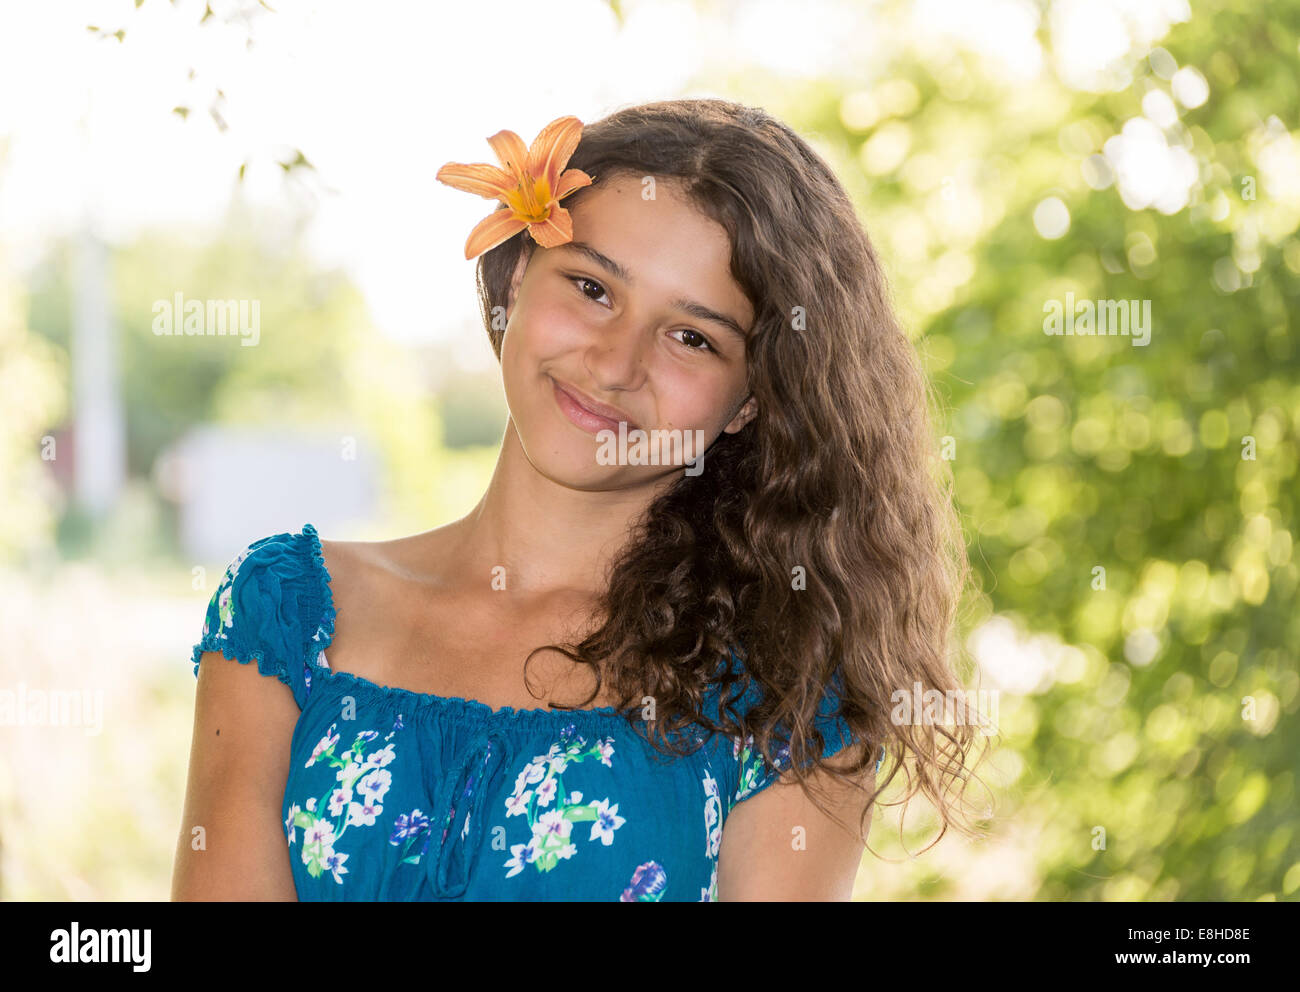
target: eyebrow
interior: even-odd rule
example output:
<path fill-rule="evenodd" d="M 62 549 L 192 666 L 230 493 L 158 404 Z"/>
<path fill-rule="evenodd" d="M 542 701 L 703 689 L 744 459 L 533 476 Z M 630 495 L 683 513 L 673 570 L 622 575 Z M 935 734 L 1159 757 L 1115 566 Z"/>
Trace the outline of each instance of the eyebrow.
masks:
<path fill-rule="evenodd" d="M 700 320 L 712 322 L 726 328 L 743 340 L 747 340 L 747 335 L 743 328 L 733 319 L 693 300 L 680 297 L 670 301 L 669 306 L 686 313 Z M 595 264 L 605 269 L 627 284 L 633 285 L 635 281 L 628 269 L 585 242 L 577 241 L 570 241 L 556 247 L 571 249 L 585 256 Z"/>

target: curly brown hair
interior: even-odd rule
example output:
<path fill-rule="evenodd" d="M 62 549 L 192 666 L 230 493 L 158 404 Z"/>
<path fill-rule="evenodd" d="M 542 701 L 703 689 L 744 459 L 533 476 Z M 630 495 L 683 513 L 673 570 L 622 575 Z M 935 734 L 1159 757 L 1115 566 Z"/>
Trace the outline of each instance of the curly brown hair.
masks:
<path fill-rule="evenodd" d="M 620 175 L 670 180 L 730 235 L 732 275 L 755 307 L 746 354 L 749 388 L 757 403 L 757 417 L 736 434 L 722 433 L 708 450 L 703 474 L 680 477 L 649 505 L 615 563 L 601 605 L 602 625 L 575 646 L 545 645 L 593 668 L 597 683 L 588 704 L 608 681 L 626 711 L 648 695 L 654 702 L 654 746 L 677 755 L 683 743 L 663 737 L 691 726 L 752 738 L 766 759 L 788 748 L 795 777 L 822 810 L 807 777 L 820 768 L 861 788 L 882 744 L 896 759 L 865 805 L 858 836 L 866 837 L 871 805 L 913 754 L 903 806 L 920 789 L 933 804 L 947 829 L 962 804 L 976 732 L 969 721 L 947 726 L 891 720 L 891 701 L 899 691 L 964 692 L 948 656 L 956 610 L 969 570 L 947 464 L 938 457 L 927 403 L 935 397 L 891 308 L 881 264 L 844 189 L 826 162 L 789 127 L 759 108 L 716 99 L 681 99 L 633 105 L 586 126 L 568 165 L 600 180 Z M 478 258 L 478 298 L 492 347 L 500 361 L 509 282 L 522 253 L 533 249 L 522 231 Z M 827 767 L 824 740 L 812 721 L 833 681 L 842 719 L 860 748 L 851 767 Z M 732 705 L 756 683 L 762 688 L 756 704 L 740 717 Z M 701 705 L 709 686 L 725 700 L 716 723 Z M 566 197 L 566 208 L 580 202 L 590 185 Z M 804 567 L 805 589 L 790 579 L 797 565 Z M 733 670 L 733 650 L 744 665 Z"/>

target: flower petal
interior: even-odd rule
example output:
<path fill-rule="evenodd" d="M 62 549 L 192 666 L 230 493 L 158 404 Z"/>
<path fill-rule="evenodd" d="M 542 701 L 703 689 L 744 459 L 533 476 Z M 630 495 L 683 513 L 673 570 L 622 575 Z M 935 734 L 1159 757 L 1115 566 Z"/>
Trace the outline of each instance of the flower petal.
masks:
<path fill-rule="evenodd" d="M 435 177 L 439 181 L 456 189 L 476 194 L 491 199 L 503 200 L 517 185 L 517 180 L 499 167 L 488 164 L 475 164 L 447 163 L 440 168 Z"/>
<path fill-rule="evenodd" d="M 558 184 L 553 195 L 557 201 L 563 198 L 578 189 L 592 184 L 594 180 L 591 176 L 581 170 L 571 169 L 564 172 L 559 178 Z"/>
<path fill-rule="evenodd" d="M 516 218 L 512 210 L 504 208 L 495 211 L 479 223 L 471 232 L 465 246 L 465 258 L 469 260 L 499 245 L 526 227 L 527 223 Z"/>
<path fill-rule="evenodd" d="M 561 172 L 579 144 L 583 128 L 583 122 L 575 116 L 566 116 L 557 119 L 545 126 L 535 139 L 527 155 L 527 171 L 534 176 L 545 176 L 550 189 L 554 190 Z"/>
<path fill-rule="evenodd" d="M 487 139 L 499 159 L 504 170 L 517 178 L 522 177 L 528 158 L 528 151 L 519 135 L 509 130 L 502 130 Z"/>
<path fill-rule="evenodd" d="M 537 222 L 528 225 L 529 233 L 537 244 L 543 248 L 552 248 L 570 242 L 573 236 L 573 228 L 571 214 L 553 199 L 548 205 L 550 213 L 545 221 Z"/>
<path fill-rule="evenodd" d="M 560 185 L 556 188 L 554 196 L 556 200 L 562 200 L 572 192 L 581 189 L 585 186 L 590 186 L 595 180 L 580 169 L 570 169 L 560 177 Z"/>

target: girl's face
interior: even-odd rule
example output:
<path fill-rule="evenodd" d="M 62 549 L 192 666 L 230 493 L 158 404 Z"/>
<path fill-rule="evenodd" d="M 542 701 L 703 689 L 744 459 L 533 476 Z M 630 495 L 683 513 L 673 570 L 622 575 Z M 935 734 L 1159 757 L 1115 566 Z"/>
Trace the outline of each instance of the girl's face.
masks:
<path fill-rule="evenodd" d="M 671 464 L 602 463 L 600 430 L 613 430 L 617 452 L 618 420 L 627 420 L 627 452 L 633 450 L 634 429 L 690 432 L 690 444 L 702 439 L 701 453 L 723 431 L 737 433 L 755 414 L 755 402 L 747 395 L 746 342 L 754 309 L 730 273 L 730 245 L 724 229 L 698 211 L 670 182 L 658 181 L 654 199 L 643 199 L 641 183 L 621 176 L 595 185 L 572 207 L 573 241 L 549 250 L 533 245 L 514 271 L 501 350 L 505 396 L 525 456 L 543 475 L 577 489 L 612 490 L 682 472 L 681 455 Z M 605 420 L 579 411 L 565 391 L 583 406 L 604 405 Z"/>

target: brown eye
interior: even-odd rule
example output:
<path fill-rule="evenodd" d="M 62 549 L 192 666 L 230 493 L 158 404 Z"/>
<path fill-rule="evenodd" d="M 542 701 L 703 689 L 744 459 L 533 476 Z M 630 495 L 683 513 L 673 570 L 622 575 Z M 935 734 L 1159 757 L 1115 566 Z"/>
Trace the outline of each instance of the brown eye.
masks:
<path fill-rule="evenodd" d="M 716 353 L 716 349 L 712 345 L 706 337 L 696 330 L 687 327 L 675 333 L 691 336 L 691 341 L 682 341 L 684 346 L 693 351 L 710 351 Z M 690 343 L 693 341 L 698 341 L 698 343 Z"/>
<path fill-rule="evenodd" d="M 575 285 L 579 292 L 585 297 L 593 302 L 598 302 L 598 297 L 605 295 L 604 287 L 599 283 L 594 280 L 587 277 L 579 276 L 566 276 L 565 278 Z M 596 296 L 592 296 L 585 287 L 594 287 L 600 291 Z"/>

